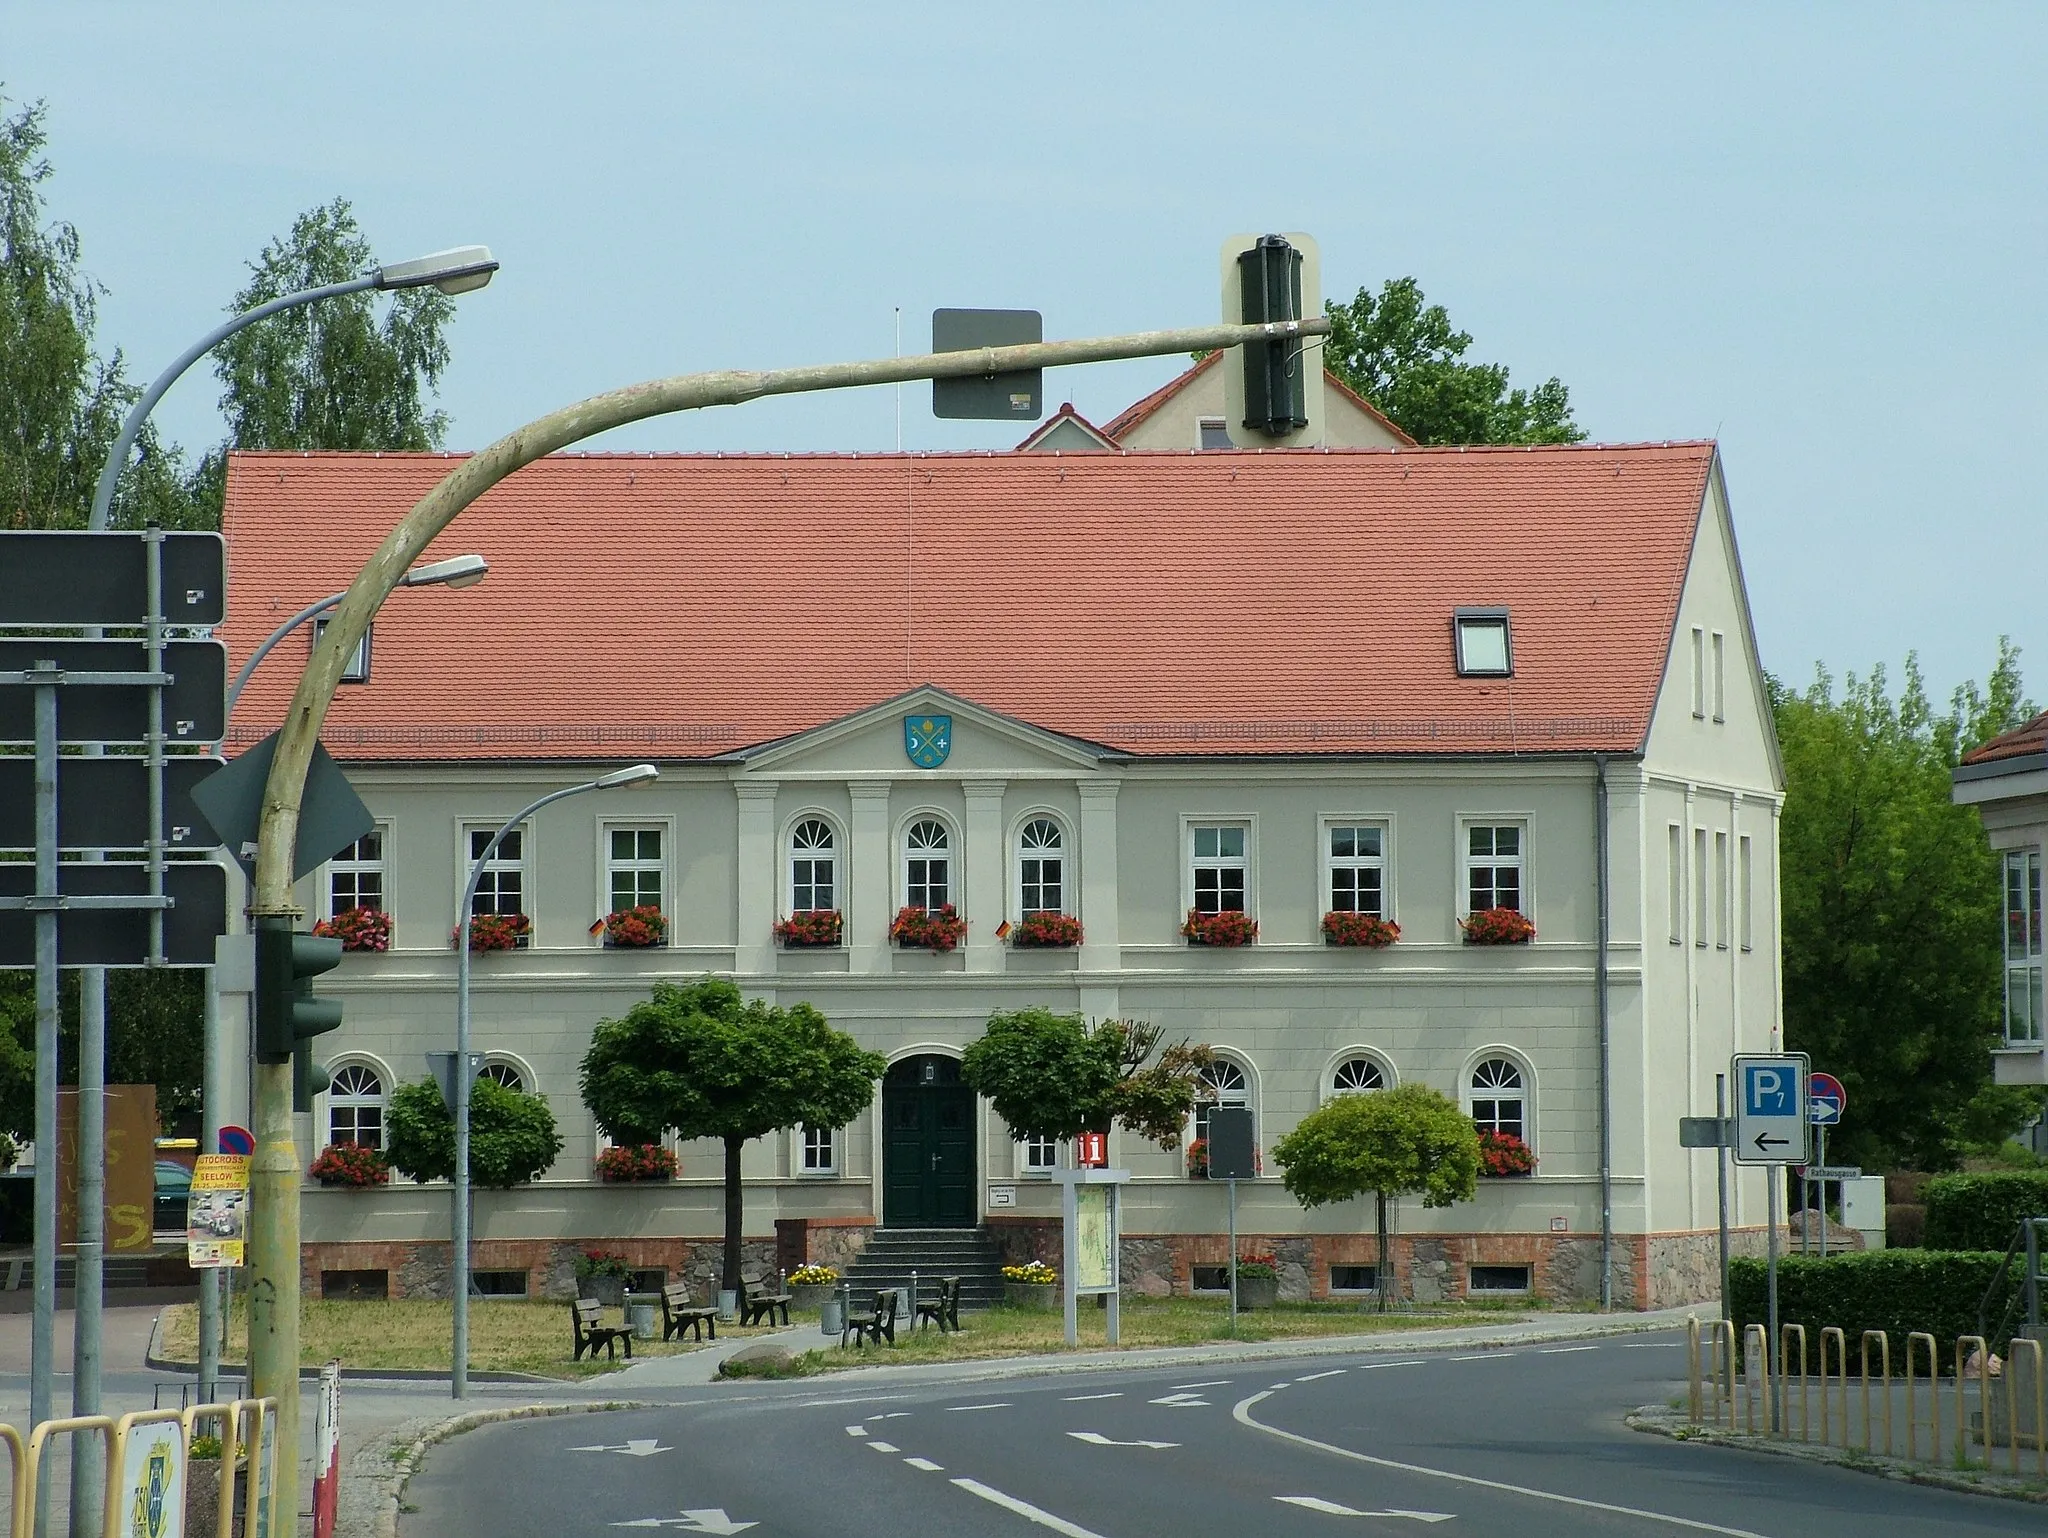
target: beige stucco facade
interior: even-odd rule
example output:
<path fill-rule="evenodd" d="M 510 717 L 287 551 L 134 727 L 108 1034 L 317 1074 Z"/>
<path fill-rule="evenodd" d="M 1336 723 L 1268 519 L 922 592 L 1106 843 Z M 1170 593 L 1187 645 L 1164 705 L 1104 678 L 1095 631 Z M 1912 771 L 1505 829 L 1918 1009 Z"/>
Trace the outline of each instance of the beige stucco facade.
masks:
<path fill-rule="evenodd" d="M 2048 1085 L 2048 1033 L 2042 1018 L 2041 869 L 2048 842 L 2048 753 L 2035 752 L 1966 765 L 1955 772 L 1954 801 L 1977 808 L 1992 850 L 1999 855 L 2005 891 L 2006 1020 L 2004 1041 L 1993 1053 L 1994 1077 L 2000 1084 Z"/>
<path fill-rule="evenodd" d="M 1183 450 L 1205 447 L 1200 426 L 1205 419 L 1221 424 L 1226 416 L 1226 378 L 1222 367 L 1213 367 L 1194 372 L 1183 386 L 1137 424 L 1116 435 L 1122 448 Z M 1306 447 L 1387 448 L 1404 446 L 1409 442 L 1326 375 L 1323 381 L 1322 440 Z"/>

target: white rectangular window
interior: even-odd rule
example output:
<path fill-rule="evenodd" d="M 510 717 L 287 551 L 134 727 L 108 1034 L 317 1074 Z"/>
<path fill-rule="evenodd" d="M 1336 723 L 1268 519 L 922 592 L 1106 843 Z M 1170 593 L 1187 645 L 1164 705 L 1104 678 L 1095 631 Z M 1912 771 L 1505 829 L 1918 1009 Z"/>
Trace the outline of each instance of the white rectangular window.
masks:
<path fill-rule="evenodd" d="M 1383 825 L 1347 822 L 1326 826 L 1325 848 L 1327 864 L 1327 907 L 1329 911 L 1362 913 L 1377 918 L 1386 918 L 1385 885 L 1385 829 Z"/>
<path fill-rule="evenodd" d="M 662 829 L 646 827 L 609 827 L 605 831 L 609 912 L 620 912 L 643 906 L 658 908 L 663 906 L 664 865 Z"/>
<path fill-rule="evenodd" d="M 1753 919 L 1754 891 L 1753 847 L 1751 837 L 1740 836 L 1738 847 L 1740 919 L 1740 946 L 1745 951 L 1752 950 L 1754 929 Z"/>
<path fill-rule="evenodd" d="M 479 878 L 471 908 L 472 914 L 520 914 L 525 912 L 523 829 L 516 828 L 508 832 L 493 851 Z M 473 827 L 468 830 L 465 844 L 470 868 L 484 855 L 496 828 Z"/>
<path fill-rule="evenodd" d="M 1691 653 L 1691 712 L 1695 719 L 1705 719 L 1705 633 L 1703 627 L 1694 626 L 1690 631 Z"/>
<path fill-rule="evenodd" d="M 836 1173 L 838 1169 L 836 1129 L 805 1126 L 801 1129 L 802 1145 L 802 1171 L 807 1174 L 823 1174 Z"/>
<path fill-rule="evenodd" d="M 381 827 L 358 839 L 333 858 L 328 865 L 327 918 L 355 908 L 385 910 L 385 832 Z"/>
<path fill-rule="evenodd" d="M 344 667 L 339 681 L 343 683 L 366 683 L 370 676 L 371 643 L 374 626 L 366 629 Z M 313 643 L 317 645 L 330 621 L 331 615 L 315 619 L 312 633 Z"/>
<path fill-rule="evenodd" d="M 1199 913 L 1246 912 L 1248 828 L 1243 824 L 1195 825 L 1190 828 L 1193 908 Z"/>
<path fill-rule="evenodd" d="M 1678 824 L 1669 824 L 1668 829 L 1668 887 L 1667 894 L 1669 939 L 1672 944 L 1682 944 L 1684 939 L 1684 843 L 1683 828 Z"/>
<path fill-rule="evenodd" d="M 2005 1035 L 2009 1043 L 2030 1045 L 2040 1043 L 2048 1033 L 2048 1021 L 2044 1021 L 2044 968 L 2042 906 L 2042 857 L 2039 848 L 2006 851 L 2003 858 L 2005 903 L 2006 1012 Z"/>
<path fill-rule="evenodd" d="M 1703 828 L 1695 828 L 1693 840 L 1693 941 L 1696 946 L 1704 948 L 1708 943 L 1709 911 L 1709 889 L 1708 832 Z"/>
<path fill-rule="evenodd" d="M 1711 636 L 1712 719 L 1718 723 L 1725 722 L 1726 682 L 1726 657 L 1725 634 L 1716 630 Z"/>
<path fill-rule="evenodd" d="M 1496 907 L 1524 911 L 1524 827 L 1519 824 L 1485 824 L 1466 827 L 1464 871 L 1468 913 L 1479 913 Z"/>
<path fill-rule="evenodd" d="M 1028 1173 L 1050 1172 L 1057 1166 L 1058 1154 L 1058 1143 L 1055 1139 L 1031 1137 L 1019 1140 L 1018 1144 L 1020 1169 Z"/>
<path fill-rule="evenodd" d="M 1724 831 L 1715 831 L 1714 838 L 1715 926 L 1715 941 L 1717 948 L 1727 950 L 1732 924 L 1730 915 L 1731 887 L 1728 854 L 1728 834 Z"/>
<path fill-rule="evenodd" d="M 1459 609 L 1453 615 L 1456 672 L 1461 676 L 1510 676 L 1512 672 L 1512 642 L 1509 612 L 1504 609 Z"/>

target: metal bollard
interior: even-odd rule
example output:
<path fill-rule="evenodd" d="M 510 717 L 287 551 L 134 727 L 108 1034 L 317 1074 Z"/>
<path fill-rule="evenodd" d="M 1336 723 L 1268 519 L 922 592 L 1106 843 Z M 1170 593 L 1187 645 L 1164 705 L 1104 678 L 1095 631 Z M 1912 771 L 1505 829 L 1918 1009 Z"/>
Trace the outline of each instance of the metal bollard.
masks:
<path fill-rule="evenodd" d="M 1971 1353 L 1965 1348 L 1974 1346 L 1978 1362 L 1979 1400 L 1987 1467 L 1990 1460 L 1990 1405 L 1988 1384 L 1989 1380 L 1990 1352 L 1987 1342 L 1980 1336 L 1959 1336 L 1956 1343 L 1957 1425 L 1956 1459 L 1959 1465 L 1967 1462 L 1970 1435 L 1966 1396 L 1967 1365 Z"/>
<path fill-rule="evenodd" d="M 2020 1467 L 2020 1456 L 2017 1387 L 2017 1361 L 2023 1349 L 2031 1355 L 2032 1381 L 2035 1393 L 2034 1420 L 2037 1461 L 2037 1473 L 2048 1477 L 2048 1383 L 2043 1379 L 2044 1361 L 2042 1344 L 2038 1340 L 2016 1336 L 2009 1342 L 2005 1376 L 2011 1464 L 2012 1473 L 2018 1474 Z M 1989 1445 L 1987 1440 L 1987 1464 L 1989 1460 Z"/>
<path fill-rule="evenodd" d="M 1821 1403 L 1821 1441 L 1824 1446 L 1832 1445 L 1828 1369 L 1828 1345 L 1831 1337 L 1836 1345 L 1836 1359 L 1841 1395 L 1841 1422 L 1844 1447 L 1850 1442 L 1849 1409 L 1846 1374 L 1846 1341 L 1844 1333 L 1840 1328 L 1829 1326 L 1821 1329 L 1819 1344 L 1820 1397 Z"/>
<path fill-rule="evenodd" d="M 1870 1401 L 1870 1344 L 1873 1337 L 1879 1342 L 1881 1365 L 1881 1395 L 1884 1412 L 1885 1440 L 1884 1454 L 1891 1457 L 1893 1450 L 1892 1408 L 1889 1391 L 1890 1363 L 1888 1334 L 1881 1330 L 1865 1330 L 1862 1335 L 1860 1347 L 1863 1410 L 1865 1426 L 1864 1448 L 1866 1452 L 1873 1452 Z"/>
<path fill-rule="evenodd" d="M 1905 1371 L 1907 1430 L 1907 1457 L 1909 1461 L 1917 1459 L 1917 1437 L 1918 1423 L 1914 1369 L 1915 1359 L 1915 1343 L 1925 1341 L 1927 1350 L 1933 1436 L 1932 1453 L 1935 1458 L 1939 1458 L 1941 1445 L 1938 1372 L 1938 1344 L 1933 1336 L 1926 1332 L 1912 1332 L 1907 1336 Z"/>
<path fill-rule="evenodd" d="M 1796 1332 L 1798 1342 L 1801 1424 L 1801 1441 L 1811 1441 L 1810 1428 L 1807 1347 L 1807 1339 L 1804 1324 L 1786 1323 L 1781 1326 L 1780 1349 L 1781 1373 L 1781 1390 L 1785 1395 L 1785 1401 L 1778 1419 L 1779 1433 L 1788 1436 L 1789 1405 L 1790 1341 Z"/>

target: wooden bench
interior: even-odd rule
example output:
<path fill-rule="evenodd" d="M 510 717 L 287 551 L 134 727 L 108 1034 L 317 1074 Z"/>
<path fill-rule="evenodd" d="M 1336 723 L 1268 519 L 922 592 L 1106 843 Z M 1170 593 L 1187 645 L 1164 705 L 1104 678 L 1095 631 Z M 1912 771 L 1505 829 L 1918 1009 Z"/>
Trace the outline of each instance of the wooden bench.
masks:
<path fill-rule="evenodd" d="M 660 1294 L 663 1323 L 663 1340 L 679 1339 L 686 1328 L 692 1331 L 694 1340 L 703 1341 L 705 1328 L 709 1327 L 710 1339 L 715 1342 L 718 1311 L 716 1305 L 694 1305 L 690 1303 L 687 1283 L 679 1282 L 662 1288 Z"/>
<path fill-rule="evenodd" d="M 876 1294 L 872 1314 L 848 1317 L 847 1329 L 852 1335 L 855 1346 L 860 1348 L 870 1341 L 879 1347 L 885 1337 L 893 1347 L 900 1297 L 895 1289 L 887 1289 Z"/>
<path fill-rule="evenodd" d="M 943 1334 L 950 1329 L 956 1332 L 960 1329 L 958 1314 L 962 1280 L 959 1276 L 943 1277 L 937 1282 L 938 1292 L 936 1299 L 919 1298 L 915 1304 L 912 1329 L 920 1328 L 928 1321 L 937 1324 Z"/>
<path fill-rule="evenodd" d="M 743 1282 L 741 1300 L 741 1317 L 743 1324 L 753 1325 L 764 1321 L 773 1322 L 779 1308 L 780 1322 L 785 1326 L 789 1325 L 789 1307 L 793 1298 L 789 1293 L 769 1291 L 765 1285 L 747 1284 Z"/>
<path fill-rule="evenodd" d="M 606 1350 L 609 1359 L 616 1360 L 618 1344 L 623 1343 L 627 1360 L 632 1360 L 632 1336 L 629 1328 L 605 1326 L 601 1321 L 601 1305 L 597 1300 L 579 1298 L 571 1301 L 574 1360 L 581 1361 L 587 1352 L 593 1360 L 600 1346 Z"/>

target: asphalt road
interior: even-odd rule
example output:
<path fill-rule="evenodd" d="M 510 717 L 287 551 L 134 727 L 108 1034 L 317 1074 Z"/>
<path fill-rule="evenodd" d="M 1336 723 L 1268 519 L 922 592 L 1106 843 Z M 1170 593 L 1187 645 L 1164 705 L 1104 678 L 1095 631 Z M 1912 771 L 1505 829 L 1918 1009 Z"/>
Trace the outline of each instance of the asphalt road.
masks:
<path fill-rule="evenodd" d="M 1042 1376 L 982 1383 L 876 1383 L 854 1375 L 782 1384 L 738 1384 L 689 1394 L 662 1409 L 514 1422 L 480 1429 L 439 1446 L 409 1488 L 400 1538 L 491 1538 L 619 1532 L 753 1532 L 759 1538 L 898 1538 L 906 1533 L 1021 1538 L 1046 1529 L 1073 1538 L 1194 1538 L 1219 1532 L 1270 1535 L 1481 1531 L 1521 1538 L 1708 1533 L 1781 1538 L 1948 1538 L 2044 1532 L 2041 1508 L 1900 1484 L 1806 1463 L 1642 1436 L 1621 1425 L 1625 1410 L 1683 1392 L 1683 1338 L 1665 1336 L 1400 1357 L 1353 1355 L 1265 1364 Z"/>

